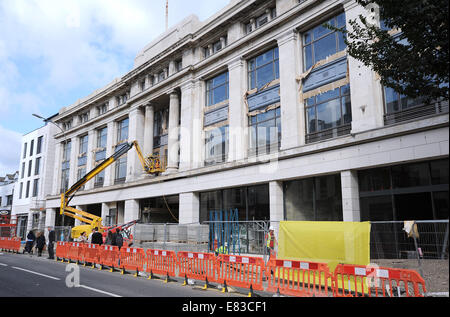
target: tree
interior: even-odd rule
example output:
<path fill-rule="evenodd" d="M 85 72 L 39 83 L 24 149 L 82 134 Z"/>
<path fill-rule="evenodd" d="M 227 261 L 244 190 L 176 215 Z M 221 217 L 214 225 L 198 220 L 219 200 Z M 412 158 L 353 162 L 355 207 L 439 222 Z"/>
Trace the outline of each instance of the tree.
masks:
<path fill-rule="evenodd" d="M 448 20 L 449 0 L 410 0 L 406 1 L 390 0 L 355 0 L 369 11 L 368 18 L 360 14 L 359 19 L 349 21 L 352 30 L 338 29 L 330 25 L 326 27 L 345 33 L 348 50 L 348 54 L 372 69 L 380 75 L 382 85 L 389 87 L 400 93 L 412 98 L 421 97 L 428 101 L 444 98 L 448 100 L 449 63 Z M 378 16 L 384 27 L 380 27 L 378 23 L 373 23 L 371 16 Z M 400 30 L 397 34 L 392 30 Z"/>

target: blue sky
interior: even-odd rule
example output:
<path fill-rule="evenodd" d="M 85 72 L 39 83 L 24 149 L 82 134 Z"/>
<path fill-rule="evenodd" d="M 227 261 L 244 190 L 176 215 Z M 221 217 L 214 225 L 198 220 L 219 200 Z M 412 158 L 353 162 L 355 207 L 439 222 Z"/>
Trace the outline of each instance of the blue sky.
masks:
<path fill-rule="evenodd" d="M 79 99 L 108 84 L 116 78 L 123 75 L 133 68 L 134 58 L 141 49 L 165 30 L 165 0 L 0 0 L 0 147 L 7 150 L 0 150 L 0 176 L 13 172 L 18 169 L 21 136 L 42 126 L 42 122 L 31 116 L 34 112 L 46 117 L 58 113 L 60 108 L 73 104 Z M 175 25 L 190 14 L 196 14 L 202 22 L 228 4 L 230 0 L 169 0 L 169 27 Z"/>

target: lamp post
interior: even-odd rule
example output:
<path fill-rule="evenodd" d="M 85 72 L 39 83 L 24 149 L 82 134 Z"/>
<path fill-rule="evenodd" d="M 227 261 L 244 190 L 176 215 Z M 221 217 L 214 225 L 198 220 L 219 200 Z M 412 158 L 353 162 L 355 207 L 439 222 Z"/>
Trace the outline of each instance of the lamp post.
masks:
<path fill-rule="evenodd" d="M 46 123 L 51 123 L 57 127 L 62 131 L 64 138 L 64 143 L 66 147 L 67 145 L 67 137 L 64 130 L 58 125 L 52 121 L 41 116 L 36 114 L 31 114 L 35 117 L 42 120 Z M 65 219 L 64 214 L 62 214 L 62 225 L 64 228 L 64 221 Z"/>

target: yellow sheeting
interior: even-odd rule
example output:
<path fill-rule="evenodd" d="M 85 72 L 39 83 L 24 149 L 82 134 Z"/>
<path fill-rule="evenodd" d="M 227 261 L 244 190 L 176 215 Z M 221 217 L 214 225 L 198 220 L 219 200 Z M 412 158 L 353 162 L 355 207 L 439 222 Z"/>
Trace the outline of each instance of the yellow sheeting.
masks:
<path fill-rule="evenodd" d="M 284 259 L 301 260 L 305 261 L 327 263 L 332 273 L 339 263 L 363 265 L 368 265 L 370 262 L 370 222 L 315 222 L 293 221 L 284 221 L 280 223 L 277 258 Z"/>

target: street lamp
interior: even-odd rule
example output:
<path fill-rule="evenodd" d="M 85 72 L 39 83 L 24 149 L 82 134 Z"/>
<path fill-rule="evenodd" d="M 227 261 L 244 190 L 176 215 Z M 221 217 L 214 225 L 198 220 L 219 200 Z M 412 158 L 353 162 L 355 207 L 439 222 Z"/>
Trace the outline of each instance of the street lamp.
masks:
<path fill-rule="evenodd" d="M 41 116 L 37 114 L 32 114 L 32 116 L 33 116 L 44 121 L 46 124 L 47 122 L 51 123 L 57 127 L 62 131 L 64 138 L 64 143 L 66 147 L 67 145 L 67 137 L 64 130 L 58 125 L 52 121 Z M 64 214 L 62 214 L 62 225 L 64 228 Z"/>

